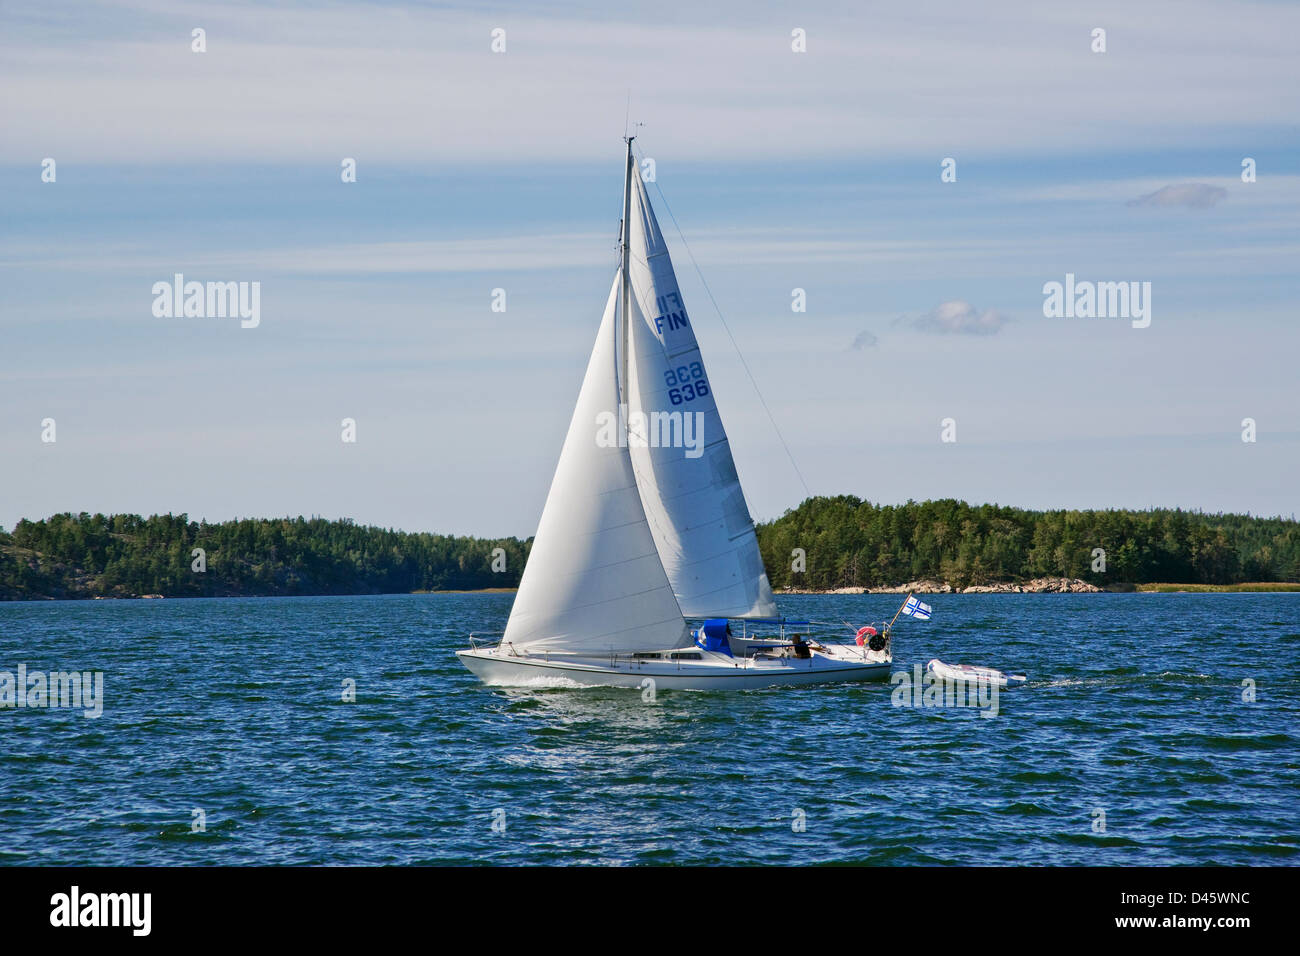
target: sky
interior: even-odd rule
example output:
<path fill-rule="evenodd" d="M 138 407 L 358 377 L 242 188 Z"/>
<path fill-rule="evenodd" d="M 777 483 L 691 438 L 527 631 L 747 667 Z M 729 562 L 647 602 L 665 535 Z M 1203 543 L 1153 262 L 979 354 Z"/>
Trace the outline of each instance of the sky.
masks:
<path fill-rule="evenodd" d="M 79 2 L 5 0 L 0 26 L 0 526 L 61 512 L 187 513 L 195 520 L 309 514 L 417 531 L 525 537 L 534 533 L 616 265 L 626 123 L 656 171 L 651 189 L 754 518 L 768 521 L 812 494 L 849 494 L 885 503 L 943 497 L 1035 508 L 1175 507 L 1292 516 L 1300 487 L 1300 279 L 1300 5 L 1281 3 L 917 3 L 519 4 Z M 179 272 L 189 280 L 260 282 L 260 319 L 155 316 L 153 285 Z M 1150 320 L 1044 316 L 1044 284 L 1077 281 L 1150 283 Z M 356 421 L 356 442 L 341 441 L 342 419 Z M 342 182 L 343 159 L 356 160 L 356 182 Z M 193 29 L 205 30 L 206 52 L 193 52 Z"/>

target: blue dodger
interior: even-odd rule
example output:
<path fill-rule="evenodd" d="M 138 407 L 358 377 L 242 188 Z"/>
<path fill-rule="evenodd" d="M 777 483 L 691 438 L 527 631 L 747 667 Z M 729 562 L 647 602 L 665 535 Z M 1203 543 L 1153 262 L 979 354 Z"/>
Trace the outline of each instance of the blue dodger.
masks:
<path fill-rule="evenodd" d="M 697 645 L 705 650 L 722 653 L 733 657 L 727 634 L 728 619 L 709 619 L 696 631 L 695 640 Z"/>

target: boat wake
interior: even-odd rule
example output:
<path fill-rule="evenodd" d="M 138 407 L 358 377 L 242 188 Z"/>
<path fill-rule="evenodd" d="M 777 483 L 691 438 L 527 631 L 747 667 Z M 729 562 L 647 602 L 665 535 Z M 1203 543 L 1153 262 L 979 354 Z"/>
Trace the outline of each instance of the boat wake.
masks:
<path fill-rule="evenodd" d="M 1045 688 L 1087 686 L 1117 686 L 1152 683 L 1201 682 L 1232 679 L 1200 673 L 1185 673 L 1174 671 L 1165 671 L 1154 674 L 1114 674 L 1086 677 L 1064 678 L 1054 680 L 1030 681 L 1028 686 Z"/>
<path fill-rule="evenodd" d="M 550 689 L 600 689 L 589 684 L 580 683 L 562 675 L 550 674 L 541 674 L 522 678 L 495 679 L 485 678 L 484 682 L 487 686 L 527 690 Z"/>

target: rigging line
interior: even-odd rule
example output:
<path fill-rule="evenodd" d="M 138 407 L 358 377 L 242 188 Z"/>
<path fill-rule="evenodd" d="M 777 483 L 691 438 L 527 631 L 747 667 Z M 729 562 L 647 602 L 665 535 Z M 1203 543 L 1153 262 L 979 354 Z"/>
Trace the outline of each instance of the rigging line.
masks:
<path fill-rule="evenodd" d="M 672 221 L 681 241 L 714 308 L 717 313 L 762 406 L 788 458 L 808 497 L 812 497 L 812 493 L 797 464 L 793 455 L 780 430 L 778 425 L 738 344 L 690 248 L 661 187 L 656 178 L 655 185 L 662 202 Z"/>

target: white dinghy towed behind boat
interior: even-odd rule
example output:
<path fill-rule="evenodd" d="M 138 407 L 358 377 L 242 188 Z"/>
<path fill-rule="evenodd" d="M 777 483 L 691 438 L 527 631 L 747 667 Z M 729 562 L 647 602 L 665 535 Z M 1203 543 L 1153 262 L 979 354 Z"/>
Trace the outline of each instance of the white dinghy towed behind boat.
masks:
<path fill-rule="evenodd" d="M 711 690 L 886 679 L 892 660 L 887 632 L 859 645 L 806 640 L 803 628 L 788 638 L 780 621 L 722 422 L 660 229 L 635 164 L 628 136 L 621 249 L 622 256 L 534 542 L 501 643 L 457 652 L 460 660 L 486 683 L 498 685 L 570 685 L 643 687 L 648 677 L 659 688 Z M 771 639 L 750 639 L 750 624 L 762 621 L 779 633 Z M 710 619 L 693 631 L 686 619 Z"/>
<path fill-rule="evenodd" d="M 992 668 L 961 664 L 947 664 L 937 659 L 931 659 L 926 666 L 926 671 L 947 682 L 961 683 L 986 684 L 1003 688 L 1013 688 L 1026 684 L 1027 678 L 1023 675 L 1007 674 Z"/>

